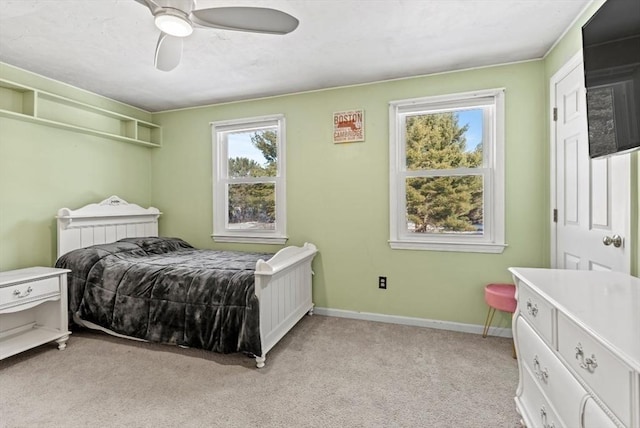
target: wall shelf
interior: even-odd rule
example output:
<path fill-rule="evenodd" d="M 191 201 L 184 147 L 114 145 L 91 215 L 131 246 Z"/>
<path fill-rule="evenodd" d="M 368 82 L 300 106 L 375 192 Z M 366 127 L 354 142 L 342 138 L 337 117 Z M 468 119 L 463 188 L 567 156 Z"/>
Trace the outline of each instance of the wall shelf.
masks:
<path fill-rule="evenodd" d="M 161 147 L 162 141 L 162 130 L 159 125 L 141 120 L 54 94 L 32 88 L 6 80 L 0 78 L 0 116 L 49 126 L 149 147 Z"/>

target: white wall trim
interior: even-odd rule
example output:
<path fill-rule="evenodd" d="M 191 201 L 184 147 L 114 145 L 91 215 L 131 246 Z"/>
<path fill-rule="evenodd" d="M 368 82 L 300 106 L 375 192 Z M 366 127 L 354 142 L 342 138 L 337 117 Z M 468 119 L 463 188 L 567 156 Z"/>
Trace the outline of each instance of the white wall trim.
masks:
<path fill-rule="evenodd" d="M 389 102 L 389 222 L 389 242 L 392 249 L 503 253 L 505 246 L 505 232 L 504 137 L 505 115 L 504 110 L 505 88 L 494 88 L 467 92 L 399 100 Z M 475 175 L 483 178 L 484 228 L 482 235 L 450 234 L 426 234 L 410 232 L 407 227 L 408 221 L 406 213 L 407 200 L 406 189 L 406 180 L 411 177 L 433 176 L 451 175 Z M 483 124 L 483 141 L 491 143 L 483 145 L 483 161 L 481 166 L 470 168 L 460 167 L 448 170 L 432 169 L 419 169 L 411 171 L 406 164 L 406 117 L 412 114 L 427 114 L 440 111 L 453 111 L 458 109 L 473 107 L 482 110 Z"/>
<path fill-rule="evenodd" d="M 212 238 L 217 242 L 258 243 L 283 245 L 287 241 L 286 230 L 286 122 L 284 114 L 273 115 L 241 118 L 210 122 L 212 138 L 213 223 L 213 229 Z M 227 134 L 237 132 L 252 132 L 266 129 L 277 130 L 277 168 L 275 176 L 245 177 L 231 177 L 228 172 L 229 166 L 228 160 L 230 143 Z M 266 183 L 274 185 L 275 205 L 275 228 L 271 230 L 256 230 L 249 228 L 231 228 L 228 223 L 229 201 L 229 185 L 234 184 Z"/>
<path fill-rule="evenodd" d="M 319 307 L 314 307 L 314 314 L 328 316 L 371 321 L 378 322 L 431 328 L 445 330 L 476 334 L 482 334 L 484 326 L 480 325 L 468 324 L 446 321 L 391 315 L 362 312 Z M 504 337 L 513 338 L 511 328 L 490 327 L 489 332 L 490 336 Z"/>
<path fill-rule="evenodd" d="M 581 65 L 583 61 L 582 49 L 580 49 L 550 77 L 549 84 L 549 109 L 547 113 L 549 120 L 549 142 L 550 204 L 549 216 L 550 230 L 550 268 L 557 268 L 557 223 L 553 221 L 553 210 L 557 208 L 556 179 L 556 172 L 557 168 L 556 161 L 556 154 L 555 150 L 557 142 L 556 131 L 556 123 L 553 119 L 553 110 L 556 106 L 556 85 L 576 67 Z"/>
<path fill-rule="evenodd" d="M 557 38 L 551 46 L 545 53 L 542 57 L 542 60 L 545 60 L 548 56 L 558 45 L 561 41 L 569 32 L 573 27 L 575 25 L 582 19 L 584 15 L 587 11 L 593 4 L 595 0 L 590 0 L 582 9 L 578 14 L 572 21 L 565 29 L 561 35 Z M 587 16 L 587 21 L 589 18 Z"/>
<path fill-rule="evenodd" d="M 184 107 L 157 111 L 153 111 L 152 114 L 161 114 L 189 110 L 231 105 L 249 102 L 267 100 L 307 94 L 317 93 L 368 86 L 406 80 L 426 78 L 454 73 L 461 73 L 490 68 L 510 66 L 540 61 L 545 58 L 541 57 L 496 64 L 494 64 L 443 71 L 397 78 L 386 79 L 378 81 L 352 84 L 326 88 L 303 91 L 294 92 L 248 99 L 216 102 L 209 104 L 188 107 Z"/>

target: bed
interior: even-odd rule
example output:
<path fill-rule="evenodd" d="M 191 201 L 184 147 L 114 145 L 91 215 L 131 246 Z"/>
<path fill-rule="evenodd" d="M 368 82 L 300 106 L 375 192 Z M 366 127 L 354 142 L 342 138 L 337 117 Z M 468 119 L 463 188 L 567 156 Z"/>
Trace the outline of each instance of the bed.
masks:
<path fill-rule="evenodd" d="M 258 368 L 264 367 L 267 354 L 290 329 L 306 314 L 313 314 L 311 262 L 318 250 L 312 243 L 305 243 L 302 247 L 288 246 L 274 254 L 207 250 L 198 250 L 182 239 L 158 236 L 159 209 L 130 204 L 115 195 L 102 201 L 74 210 L 62 207 L 57 214 L 58 254 L 56 266 L 72 270 L 68 276 L 69 318 L 74 324 L 131 339 L 200 348 L 216 352 L 243 352 L 254 356 Z"/>

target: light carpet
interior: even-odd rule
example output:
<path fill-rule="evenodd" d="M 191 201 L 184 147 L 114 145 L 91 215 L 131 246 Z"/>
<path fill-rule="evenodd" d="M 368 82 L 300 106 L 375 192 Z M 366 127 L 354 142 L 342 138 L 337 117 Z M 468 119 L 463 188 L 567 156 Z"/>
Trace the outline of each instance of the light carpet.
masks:
<path fill-rule="evenodd" d="M 268 355 L 264 369 L 256 369 L 254 360 L 240 354 L 221 355 L 199 350 L 130 341 L 87 330 L 73 332 L 66 350 L 60 351 L 52 343 L 0 361 L 0 426 L 5 427 L 450 427 L 462 428 L 517 427 L 520 421 L 513 402 L 518 374 L 510 339 L 424 328 L 314 315 L 303 319 Z"/>

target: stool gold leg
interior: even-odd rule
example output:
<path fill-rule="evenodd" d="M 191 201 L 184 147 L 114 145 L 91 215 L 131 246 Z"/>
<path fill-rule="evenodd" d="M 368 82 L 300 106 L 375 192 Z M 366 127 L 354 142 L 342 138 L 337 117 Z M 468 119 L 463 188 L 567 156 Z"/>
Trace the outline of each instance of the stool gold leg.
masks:
<path fill-rule="evenodd" d="M 488 330 L 493 318 L 493 316 L 495 313 L 495 308 L 491 307 L 490 306 L 487 316 L 482 336 L 484 338 L 486 338 L 488 334 Z"/>

